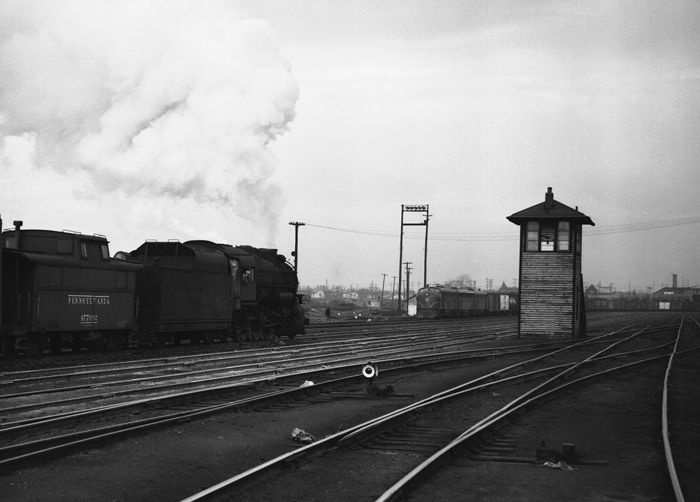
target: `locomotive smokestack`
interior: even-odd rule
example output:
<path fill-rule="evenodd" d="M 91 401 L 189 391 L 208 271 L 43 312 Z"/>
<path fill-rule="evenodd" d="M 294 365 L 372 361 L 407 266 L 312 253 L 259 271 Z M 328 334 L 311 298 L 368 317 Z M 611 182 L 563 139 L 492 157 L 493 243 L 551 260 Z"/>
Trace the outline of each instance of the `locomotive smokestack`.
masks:
<path fill-rule="evenodd" d="M 548 187 L 547 193 L 545 195 L 545 209 L 550 210 L 548 209 L 552 209 L 554 205 L 554 201 L 553 196 L 552 187 Z"/>

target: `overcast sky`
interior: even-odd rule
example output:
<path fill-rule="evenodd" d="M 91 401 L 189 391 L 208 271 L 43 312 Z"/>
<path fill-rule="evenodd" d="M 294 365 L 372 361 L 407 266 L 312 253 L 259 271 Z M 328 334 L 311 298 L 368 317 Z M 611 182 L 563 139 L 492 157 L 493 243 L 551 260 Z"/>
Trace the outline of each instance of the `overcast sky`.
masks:
<path fill-rule="evenodd" d="M 128 1 L 4 1 L 0 4 L 0 208 L 5 227 L 22 218 L 25 228 L 63 229 L 108 235 L 112 252 L 135 249 L 146 239 L 199 239 L 276 248 L 289 257 L 294 247 L 294 221 L 307 223 L 299 229 L 299 268 L 301 285 L 381 285 L 385 273 L 387 290 L 398 273 L 401 204 L 429 204 L 428 283 L 439 283 L 467 274 L 483 288 L 487 278 L 512 285 L 518 274 L 518 228 L 505 217 L 541 201 L 550 185 L 556 199 L 589 215 L 597 226 L 584 228 L 583 281 L 637 290 L 669 283 L 674 272 L 682 285 L 700 285 L 700 165 L 700 3 L 693 1 L 378 1 L 374 0 Z M 412 262 L 411 283 L 422 284 L 424 227 L 407 227 L 402 261 Z"/>

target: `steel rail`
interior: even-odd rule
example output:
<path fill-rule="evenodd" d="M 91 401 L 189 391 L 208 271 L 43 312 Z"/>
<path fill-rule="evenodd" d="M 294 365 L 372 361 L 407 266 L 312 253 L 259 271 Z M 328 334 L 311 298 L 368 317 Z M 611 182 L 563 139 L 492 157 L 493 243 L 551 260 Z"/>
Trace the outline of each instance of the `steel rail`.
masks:
<path fill-rule="evenodd" d="M 533 404 L 537 401 L 574 385 L 619 371 L 665 359 L 667 355 L 656 356 L 608 369 L 570 381 L 548 390 L 546 387 L 570 373 L 582 364 L 586 364 L 595 358 L 594 354 L 526 392 L 472 426 L 452 441 L 422 462 L 383 493 L 375 502 L 385 502 L 397 500 L 404 493 L 422 476 L 446 455 L 465 442 L 513 413 Z M 625 341 L 621 340 L 604 349 L 596 354 L 603 354 L 615 345 Z"/>
<path fill-rule="evenodd" d="M 178 382 L 143 388 L 132 388 L 80 396 L 51 401 L 45 401 L 20 405 L 0 409 L 0 413 L 9 414 L 41 408 L 86 402 L 92 400 L 159 391 L 212 384 L 233 379 L 239 379 L 227 385 L 235 386 L 241 382 L 248 383 L 252 381 L 267 380 L 271 376 L 293 376 L 308 375 L 325 370 L 344 370 L 370 359 L 379 363 L 393 363 L 410 359 L 448 358 L 448 356 L 461 357 L 465 354 L 498 354 L 506 350 L 533 346 L 529 345 L 477 349 L 469 348 L 460 350 L 440 351 L 441 349 L 456 345 L 461 346 L 464 342 L 451 342 L 440 345 L 427 345 L 421 344 L 407 348 L 401 348 L 379 352 L 375 350 L 351 350 L 347 357 L 337 357 L 333 360 L 316 361 L 320 356 L 309 356 L 285 361 L 284 365 L 267 365 L 261 363 L 244 365 L 258 370 L 245 372 L 238 367 L 222 368 L 218 372 L 230 372 L 222 376 L 182 382 Z M 110 386 L 102 383 L 95 383 L 61 389 L 66 392 L 88 388 L 102 390 Z M 288 367 L 290 361 L 301 361 L 310 359 L 315 362 Z M 135 383 L 141 383 L 141 379 L 119 381 L 118 383 L 131 385 Z M 428 348 L 435 351 L 418 355 L 413 354 L 414 351 Z M 188 375 L 181 374 L 176 377 L 183 379 L 194 374 L 206 374 L 195 372 Z M 4 429 L 10 422 L 0 423 L 0 435 Z M 37 391 L 36 395 L 42 395 L 42 391 Z M 172 379 L 166 376 L 165 380 Z"/>
<path fill-rule="evenodd" d="M 261 403 L 265 401 L 304 394 L 328 387 L 362 379 L 361 375 L 353 375 L 318 383 L 311 387 L 296 387 L 243 398 L 228 402 L 202 406 L 196 409 L 179 411 L 165 415 L 114 425 L 49 438 L 45 438 L 15 445 L 0 447 L 0 456 L 6 456 L 0 460 L 0 469 L 25 461 L 71 449 L 97 441 L 116 438 L 126 434 L 172 423 L 177 423 L 223 411 Z M 29 449 L 30 453 L 20 453 Z"/>
<path fill-rule="evenodd" d="M 5 460 L 0 460 L 0 467 L 7 467 L 26 461 L 72 449 L 97 441 L 111 439 L 137 431 L 183 421 L 215 413 L 272 399 L 276 399 L 310 392 L 351 382 L 355 380 L 364 380 L 360 373 L 317 383 L 311 387 L 300 388 L 296 387 L 235 400 L 230 402 L 201 406 L 196 409 L 183 411 L 140 420 L 57 436 L 4 447 L 0 447 L 0 456 L 6 456 Z M 413 369 L 435 362 L 426 360 L 416 363 L 383 369 L 383 373 L 394 373 Z M 509 355 L 500 348 L 496 348 L 494 354 L 483 354 L 477 357 L 490 357 L 494 355 Z M 75 414 L 66 418 L 75 418 L 83 415 L 80 411 Z M 119 405 L 114 405 L 111 410 L 115 409 Z M 21 453 L 28 449 L 30 453 Z M 468 359 L 474 355 L 467 355 Z M 484 351 L 489 349 L 479 349 Z"/>
<path fill-rule="evenodd" d="M 416 481 L 418 476 L 424 474 L 427 469 L 431 467 L 444 456 L 466 441 L 483 432 L 489 427 L 520 410 L 540 400 L 584 382 L 636 367 L 666 360 L 668 355 L 664 354 L 614 367 L 567 382 L 555 388 L 548 390 L 529 399 L 508 410 L 503 414 L 497 416 L 491 415 L 465 432 L 413 470 L 378 498 L 374 502 L 386 502 L 399 499 L 408 486 Z M 700 346 L 678 352 L 680 354 L 700 350 Z"/>
<path fill-rule="evenodd" d="M 669 356 L 664 378 L 661 408 L 662 420 L 662 434 L 665 458 L 670 479 L 676 500 L 682 502 L 685 500 L 680 484 L 674 461 L 670 440 L 668 413 L 668 404 L 669 384 L 672 367 L 677 354 L 685 317 L 681 320 L 673 350 Z"/>
<path fill-rule="evenodd" d="M 493 379 L 512 371 L 567 351 L 604 340 L 617 334 L 626 328 L 622 328 L 609 333 L 564 347 L 547 354 L 516 363 L 441 392 L 378 418 L 376 423 L 369 424 L 361 429 L 348 435 L 345 439 L 350 440 L 354 437 L 380 424 L 394 419 L 402 415 L 435 403 L 444 398 L 450 398 L 457 395 L 463 390 L 471 389 L 479 384 Z M 633 336 L 642 333 L 637 331 Z"/>
<path fill-rule="evenodd" d="M 367 434 L 380 425 L 385 426 L 391 422 L 400 421 L 406 415 L 417 411 L 424 407 L 434 405 L 474 391 L 484 390 L 495 385 L 528 378 L 556 371 L 568 370 L 581 363 L 570 362 L 517 374 L 497 380 L 469 386 L 462 385 L 454 388 L 454 392 L 443 395 L 436 395 L 425 399 L 416 406 L 410 405 L 400 410 L 387 414 L 368 426 L 349 434 L 341 440 L 341 443 L 348 443 L 354 441 Z M 671 343 L 667 343 L 654 347 L 597 357 L 588 362 L 599 362 L 606 359 L 611 359 L 651 352 L 667 347 Z M 471 382 L 482 381 L 477 379 Z M 497 374 L 502 372 L 493 372 Z"/>
<path fill-rule="evenodd" d="M 30 427 L 52 425 L 68 420 L 102 414 L 131 407 L 149 405 L 162 402 L 180 399 L 184 397 L 205 395 L 211 393 L 217 393 L 269 381 L 270 369 L 254 378 L 219 386 L 136 400 L 123 403 L 117 403 L 83 410 L 58 413 L 53 415 L 26 419 L 0 424 L 0 436 L 23 430 Z M 409 357 L 403 356 L 393 359 L 375 359 L 374 362 L 382 366 L 384 373 L 397 370 L 405 369 L 405 367 L 392 368 L 385 365 L 389 365 L 413 361 L 412 367 L 466 360 L 498 356 L 516 355 L 520 353 L 535 352 L 548 349 L 548 345 L 536 345 L 512 346 L 484 348 L 416 355 Z M 320 368 L 316 365 L 312 365 L 309 369 L 284 375 L 275 374 L 275 379 L 303 378 L 325 372 L 344 370 L 355 371 L 358 362 L 365 362 L 366 358 L 358 358 L 356 361 L 339 366 Z M 103 397 L 115 396 L 118 393 L 111 393 Z"/>
<path fill-rule="evenodd" d="M 6 422 L 0 426 L 0 435 L 16 432 L 28 427 L 39 425 L 51 425 L 67 420 L 128 408 L 132 406 L 143 406 L 165 401 L 180 399 L 184 397 L 205 395 L 211 393 L 216 393 L 271 380 L 268 376 L 259 376 L 259 378 L 250 379 L 230 384 L 160 396 L 123 403 L 112 404 L 93 408 L 86 410 L 72 411 L 34 418 L 30 418 L 11 422 Z M 532 345 L 498 347 L 484 348 L 416 355 L 410 357 L 402 356 L 395 359 L 375 359 L 376 363 L 383 366 L 383 372 L 394 371 L 394 368 L 385 366 L 401 363 L 408 361 L 413 361 L 412 366 L 422 366 L 430 364 L 438 364 L 456 361 L 498 356 L 516 355 L 521 353 L 536 352 L 548 349 L 548 346 Z M 280 377 L 278 373 L 274 376 L 282 379 L 306 377 L 329 371 L 347 370 L 354 371 L 358 360 L 364 362 L 365 358 L 358 358 L 355 362 L 339 366 L 320 368 L 316 365 L 312 365 L 310 370 L 299 371 Z M 102 397 L 108 397 L 116 394 L 112 393 Z M 397 370 L 404 368 L 400 366 Z"/>
<path fill-rule="evenodd" d="M 323 339 L 316 341 L 306 341 L 302 344 L 285 344 L 273 347 L 260 347 L 235 350 L 236 355 L 255 352 L 262 350 L 273 352 L 290 348 L 297 351 L 301 347 L 348 344 L 366 340 L 368 335 L 383 338 L 387 333 L 407 337 L 417 334 L 423 334 L 429 328 L 429 324 L 438 325 L 433 331 L 449 334 L 462 333 L 466 331 L 485 330 L 493 331 L 502 328 L 512 327 L 513 322 L 492 322 L 472 323 L 467 319 L 463 319 L 459 324 L 455 323 L 447 325 L 440 323 L 416 323 L 415 327 L 412 323 L 392 327 L 385 324 L 360 325 L 356 330 L 344 332 L 334 330 L 330 333 L 322 333 Z M 179 360 L 184 363 L 188 360 L 219 356 L 223 358 L 232 357 L 232 349 L 213 352 L 180 353 L 146 358 L 105 361 L 93 363 L 89 365 L 95 369 L 126 365 L 139 365 L 154 362 L 166 363 Z M 49 373 L 72 371 L 80 374 L 85 373 L 85 364 L 68 366 L 35 368 L 27 370 L 0 371 L 0 386 L 27 379 L 41 378 Z M 103 353 L 102 355 L 119 357 L 124 351 L 109 353 Z M 25 360 L 25 362 L 41 362 L 41 359 Z M 193 345 L 192 348 L 202 348 L 203 346 Z M 344 338 L 335 339 L 336 334 Z M 179 347 L 185 351 L 187 345 Z M 13 362 L 22 362 L 13 358 Z M 61 362 L 61 356 L 56 361 Z"/>
<path fill-rule="evenodd" d="M 231 351 L 168 356 L 148 359 L 128 360 L 77 366 L 9 372 L 0 372 L 0 387 L 23 383 L 62 379 L 70 379 L 136 372 L 166 370 L 172 367 L 203 365 L 232 360 L 251 360 L 258 363 L 260 358 L 283 358 L 289 352 L 295 353 L 313 349 L 323 345 L 323 349 L 339 347 L 353 343 L 387 345 L 386 338 L 367 338 L 367 332 L 363 338 L 348 339 L 331 342 L 315 342 L 299 347 L 277 347 L 270 349 L 245 349 L 232 354 Z M 494 329 L 503 328 L 513 323 L 502 323 L 486 326 L 465 326 L 461 323 L 458 330 L 444 330 L 437 335 L 449 336 L 469 330 L 469 336 L 460 339 L 478 338 L 485 334 L 499 336 L 509 336 L 513 331 L 494 331 Z M 69 386 L 37 391 L 25 391 L 2 394 L 0 396 L 7 398 L 34 395 L 40 393 L 54 393 L 85 389 L 100 386 L 107 386 L 111 382 L 101 382 Z M 391 340 L 413 339 L 417 336 L 424 335 L 423 331 L 403 333 L 395 336 Z M 156 379 L 165 377 L 161 376 L 141 377 L 145 381 L 150 378 Z M 382 331 L 372 331 L 371 336 L 376 337 Z M 116 380 L 116 384 L 123 383 Z M 171 378 L 177 378 L 176 374 Z"/>
<path fill-rule="evenodd" d="M 6 399 L 56 393 L 70 392 L 87 389 L 104 388 L 121 385 L 157 381 L 175 380 L 216 373 L 236 372 L 242 375 L 256 373 L 243 373 L 249 369 L 256 369 L 266 366 L 273 367 L 275 371 L 280 371 L 280 365 L 289 366 L 296 362 L 317 360 L 326 357 L 337 357 L 333 360 L 324 360 L 324 364 L 341 362 L 360 356 L 364 357 L 368 354 L 372 357 L 395 353 L 410 352 L 423 347 L 433 349 L 491 340 L 494 335 L 488 334 L 477 337 L 476 341 L 468 338 L 452 339 L 440 337 L 441 343 L 436 339 L 423 341 L 406 348 L 402 347 L 398 348 L 396 344 L 385 343 L 357 349 L 352 347 L 344 351 L 337 351 L 341 347 L 335 348 L 336 352 L 307 353 L 306 355 L 290 358 L 289 356 L 301 351 L 297 349 L 290 352 L 276 352 L 274 360 L 254 360 L 263 358 L 267 355 L 254 356 L 253 361 L 243 364 L 196 370 L 164 375 L 153 375 L 141 377 L 90 383 L 45 389 L 40 389 L 17 392 L 10 394 L 0 394 L 0 398 Z M 220 378 L 214 378 L 210 380 L 205 379 L 192 382 L 192 386 L 202 382 L 216 381 Z M 150 392 L 160 387 L 150 387 L 146 390 Z M 353 354 L 352 358 L 342 356 L 348 353 Z M 92 376 L 87 374 L 78 374 L 74 376 Z M 172 366 L 182 366 L 179 362 Z M 8 410 L 0 409 L 0 413 Z M 161 387 L 167 388 L 168 384 Z M 157 369 L 163 369 L 160 365 Z M 83 396 L 87 399 L 91 396 Z M 151 368 L 145 367 L 141 370 Z M 232 377 L 228 376 L 223 379 Z"/>
<path fill-rule="evenodd" d="M 457 395 L 460 393 L 471 392 L 517 378 L 528 377 L 536 373 L 558 369 L 562 366 L 568 367 L 578 363 L 571 363 L 558 366 L 554 368 L 547 368 L 528 373 L 516 375 L 501 380 L 478 384 L 497 377 L 507 371 L 550 357 L 556 353 L 590 343 L 596 343 L 602 338 L 610 337 L 628 328 L 624 327 L 610 333 L 554 351 L 548 354 L 515 364 L 495 371 L 466 383 L 457 386 L 397 410 L 349 428 L 305 446 L 279 456 L 255 467 L 236 475 L 183 500 L 183 502 L 191 502 L 209 499 L 222 491 L 242 482 L 247 481 L 279 465 L 288 463 L 294 460 L 318 451 L 325 451 L 348 442 L 348 438 L 357 437 L 371 429 L 383 425 L 399 416 L 411 413 L 422 407 L 432 405 L 440 399 L 449 398 L 451 394 Z M 645 328 L 628 338 L 632 338 L 644 332 Z M 606 357 L 620 357 L 620 353 Z M 606 347 L 600 354 L 606 352 L 610 347 Z"/>
<path fill-rule="evenodd" d="M 213 357 L 199 355 L 173 358 L 164 364 L 161 359 L 155 359 L 156 364 L 152 365 L 145 364 L 141 361 L 136 362 L 137 366 L 131 361 L 105 364 L 118 367 L 109 369 L 103 368 L 104 364 L 97 365 L 98 369 L 85 371 L 85 368 L 73 367 L 69 373 L 42 375 L 33 377 L 13 378 L 13 374 L 2 374 L 10 380 L 0 381 L 0 386 L 21 383 L 59 379 L 71 379 L 132 372 L 154 371 L 186 366 L 203 365 L 234 360 L 252 361 L 247 365 L 253 366 L 268 362 L 270 358 L 284 361 L 289 355 L 308 352 L 305 358 L 321 357 L 333 354 L 332 350 L 338 351 L 350 345 L 360 343 L 364 351 L 395 347 L 402 341 L 415 341 L 417 336 L 426 336 L 418 341 L 428 346 L 433 345 L 438 341 L 442 341 L 441 345 L 458 345 L 465 342 L 481 341 L 488 337 L 502 337 L 512 335 L 512 331 L 501 331 L 486 328 L 455 337 L 453 332 L 430 335 L 425 333 L 407 334 L 397 334 L 390 338 L 368 338 L 347 340 L 330 344 L 326 342 L 299 347 L 267 349 L 244 354 L 238 353 L 222 355 L 216 352 Z M 49 392 L 58 392 L 95 387 L 98 383 L 75 385 L 74 386 L 48 389 Z M 177 378 L 185 372 L 172 375 L 151 375 L 128 381 L 148 381 L 154 379 Z M 36 394 L 35 390 L 11 393 L 0 394 L 4 398 L 15 397 Z M 245 365 L 237 365 L 197 370 L 203 374 L 229 369 Z M 107 386 L 113 382 L 102 382 L 101 386 Z M 186 374 L 197 374 L 196 370 Z M 320 351 L 318 345 L 325 345 Z M 121 384 L 123 380 L 115 383 Z"/>
<path fill-rule="evenodd" d="M 28 383 L 39 382 L 47 380 L 70 379 L 125 373 L 161 370 L 169 368 L 230 361 L 235 360 L 254 360 L 262 358 L 283 357 L 287 354 L 308 351 L 336 350 L 353 343 L 358 343 L 358 339 L 333 342 L 317 342 L 302 346 L 290 346 L 232 352 L 177 356 L 165 358 L 156 358 L 148 360 L 125 361 L 59 368 L 50 368 L 39 370 L 0 373 L 0 386 L 7 386 L 22 383 Z M 389 340 L 385 338 L 376 340 L 378 345 L 386 344 L 390 341 L 399 341 L 405 338 L 414 338 L 416 335 L 406 335 L 402 334 Z M 440 334 L 438 338 L 445 339 L 446 335 Z M 367 338 L 361 341 L 368 342 Z M 325 346 L 318 350 L 321 345 Z"/>

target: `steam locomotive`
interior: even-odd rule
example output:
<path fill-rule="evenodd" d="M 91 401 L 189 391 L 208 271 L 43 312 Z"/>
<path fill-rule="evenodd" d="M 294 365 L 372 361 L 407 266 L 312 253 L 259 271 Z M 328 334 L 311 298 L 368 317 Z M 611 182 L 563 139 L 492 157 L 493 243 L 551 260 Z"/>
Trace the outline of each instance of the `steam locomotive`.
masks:
<path fill-rule="evenodd" d="M 22 221 L 15 221 L 15 228 L 0 233 L 0 340 L 4 356 L 19 353 L 36 354 L 48 350 L 55 352 L 64 348 L 101 347 L 111 349 L 136 345 L 177 344 L 184 340 L 197 343 L 228 339 L 243 340 L 286 336 L 290 338 L 304 332 L 305 316 L 300 296 L 296 271 L 277 250 L 215 243 L 207 241 L 167 242 L 147 241 L 131 253 L 119 252 L 111 258 L 107 238 L 102 235 L 85 235 L 68 231 L 22 230 Z"/>

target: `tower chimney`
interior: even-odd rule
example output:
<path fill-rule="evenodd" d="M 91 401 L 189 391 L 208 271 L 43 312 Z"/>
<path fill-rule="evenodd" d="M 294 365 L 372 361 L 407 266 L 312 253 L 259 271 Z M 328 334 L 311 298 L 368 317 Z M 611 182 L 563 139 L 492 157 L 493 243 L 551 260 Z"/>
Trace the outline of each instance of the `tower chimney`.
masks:
<path fill-rule="evenodd" d="M 677 278 L 678 278 L 677 274 L 674 273 L 672 277 L 672 286 L 674 289 L 677 288 Z"/>
<path fill-rule="evenodd" d="M 553 196 L 552 187 L 548 187 L 547 193 L 545 195 L 545 209 L 549 210 L 550 208 L 551 210 L 554 206 L 554 201 Z"/>

